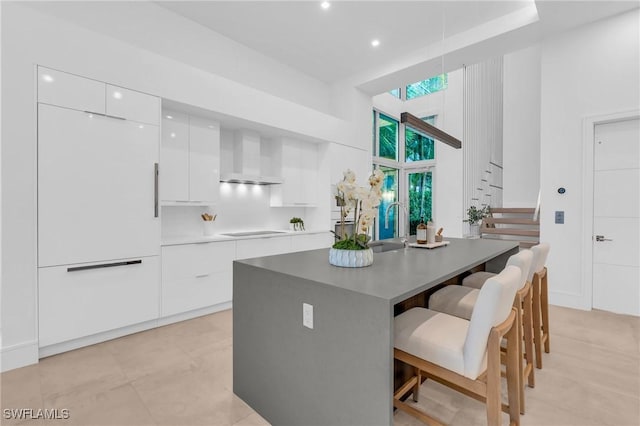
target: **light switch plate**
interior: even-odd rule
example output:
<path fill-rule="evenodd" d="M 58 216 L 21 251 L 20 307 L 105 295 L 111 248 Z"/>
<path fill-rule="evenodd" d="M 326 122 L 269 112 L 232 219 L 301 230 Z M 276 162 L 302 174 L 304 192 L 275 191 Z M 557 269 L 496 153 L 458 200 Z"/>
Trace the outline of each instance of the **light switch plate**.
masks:
<path fill-rule="evenodd" d="M 307 304 L 308 303 L 303 303 L 303 326 L 308 327 L 306 328 L 312 329 L 314 328 L 313 321 L 313 305 Z"/>

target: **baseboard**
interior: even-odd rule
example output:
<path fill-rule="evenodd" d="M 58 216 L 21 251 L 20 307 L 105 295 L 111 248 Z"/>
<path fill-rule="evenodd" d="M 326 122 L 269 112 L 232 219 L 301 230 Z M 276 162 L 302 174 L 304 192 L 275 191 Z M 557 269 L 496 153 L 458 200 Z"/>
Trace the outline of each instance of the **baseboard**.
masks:
<path fill-rule="evenodd" d="M 5 347 L 0 350 L 0 372 L 3 372 L 38 363 L 38 344 L 37 340 L 31 341 Z"/>
<path fill-rule="evenodd" d="M 159 318 L 157 321 L 157 326 L 162 326 L 174 323 L 191 319 L 202 316 L 211 314 L 232 308 L 232 302 L 230 301 L 211 306 L 166 317 Z"/>
<path fill-rule="evenodd" d="M 124 336 L 148 330 L 162 326 L 191 319 L 229 309 L 232 307 L 232 302 L 226 302 L 220 304 L 170 316 L 156 319 L 113 330 L 108 331 L 68 341 L 39 348 L 38 354 L 39 358 L 43 358 L 72 350 L 118 338 Z"/>
<path fill-rule="evenodd" d="M 559 292 L 553 292 L 549 291 L 548 295 L 549 299 L 549 304 L 559 306 L 576 309 L 583 310 L 591 310 L 591 305 L 587 305 L 584 299 L 584 296 L 579 294 Z"/>

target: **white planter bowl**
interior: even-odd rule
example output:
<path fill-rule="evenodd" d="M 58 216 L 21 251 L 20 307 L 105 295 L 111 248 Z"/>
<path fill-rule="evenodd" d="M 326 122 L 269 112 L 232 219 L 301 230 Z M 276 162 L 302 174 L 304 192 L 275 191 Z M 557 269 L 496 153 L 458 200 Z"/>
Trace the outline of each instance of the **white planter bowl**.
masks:
<path fill-rule="evenodd" d="M 329 263 L 332 265 L 342 267 L 365 267 L 371 265 L 373 262 L 373 252 L 370 248 L 363 250 L 344 250 L 331 248 L 329 252 Z"/>

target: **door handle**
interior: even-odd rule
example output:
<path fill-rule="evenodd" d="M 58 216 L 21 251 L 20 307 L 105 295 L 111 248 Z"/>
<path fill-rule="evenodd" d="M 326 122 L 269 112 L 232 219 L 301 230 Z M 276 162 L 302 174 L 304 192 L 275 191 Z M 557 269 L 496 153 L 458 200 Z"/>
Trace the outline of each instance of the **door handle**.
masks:
<path fill-rule="evenodd" d="M 596 235 L 595 238 L 597 242 L 609 241 L 613 241 L 612 239 L 608 239 L 606 238 L 602 235 Z"/>
<path fill-rule="evenodd" d="M 159 217 L 159 165 L 158 163 L 154 163 L 154 217 L 157 218 Z"/>

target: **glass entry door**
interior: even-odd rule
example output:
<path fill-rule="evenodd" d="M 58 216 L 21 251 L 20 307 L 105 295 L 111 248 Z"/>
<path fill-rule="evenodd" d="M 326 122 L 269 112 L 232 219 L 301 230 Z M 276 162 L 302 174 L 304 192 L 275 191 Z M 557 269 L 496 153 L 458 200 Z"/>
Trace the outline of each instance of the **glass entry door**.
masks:
<path fill-rule="evenodd" d="M 410 235 L 415 235 L 417 226 L 420 222 L 422 216 L 425 222 L 432 221 L 433 180 L 430 168 L 421 168 L 419 169 L 408 169 L 404 172 L 406 185 L 405 184 L 406 192 L 404 199 L 408 208 L 409 214 Z"/>

